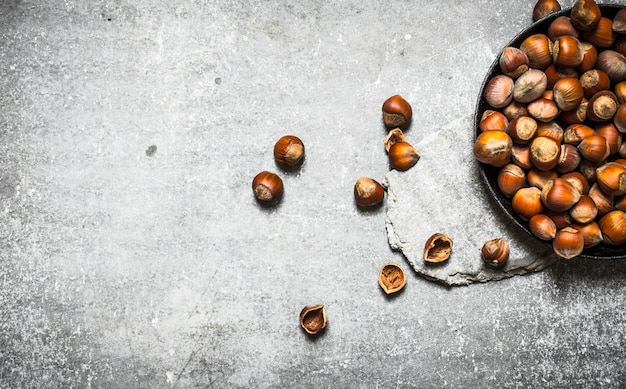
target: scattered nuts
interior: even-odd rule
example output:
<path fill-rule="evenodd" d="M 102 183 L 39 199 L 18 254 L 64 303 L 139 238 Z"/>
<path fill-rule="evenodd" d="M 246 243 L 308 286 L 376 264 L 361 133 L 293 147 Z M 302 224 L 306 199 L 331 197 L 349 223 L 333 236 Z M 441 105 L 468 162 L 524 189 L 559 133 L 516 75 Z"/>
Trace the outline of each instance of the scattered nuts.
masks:
<path fill-rule="evenodd" d="M 275 144 L 274 149 L 274 157 L 276 162 L 283 167 L 293 167 L 299 164 L 302 160 L 304 156 L 304 151 L 305 151 L 303 142 L 298 137 L 291 135 L 282 136 Z"/>
<path fill-rule="evenodd" d="M 401 171 L 405 171 L 409 169 L 415 165 L 419 161 L 420 156 L 416 149 L 410 144 L 406 142 L 397 142 L 390 146 L 388 155 L 390 166 L 395 169 Z"/>
<path fill-rule="evenodd" d="M 435 233 L 427 240 L 425 245 L 424 252 L 424 258 L 425 262 L 432 263 L 440 263 L 446 261 L 450 257 L 453 244 L 452 240 L 446 235 L 441 233 Z"/>
<path fill-rule="evenodd" d="M 301 312 L 299 318 L 301 327 L 305 330 L 307 334 L 314 335 L 319 333 L 324 330 L 327 324 L 327 316 L 325 308 L 322 304 L 316 304 L 314 305 L 309 305 L 304 307 Z"/>
<path fill-rule="evenodd" d="M 262 171 L 255 176 L 252 182 L 252 187 L 255 197 L 260 201 L 264 203 L 273 203 L 278 201 L 282 196 L 284 189 L 282 179 L 277 174 L 267 171 Z"/>
<path fill-rule="evenodd" d="M 501 267 L 505 264 L 508 259 L 509 255 L 509 246 L 507 240 L 503 238 L 496 238 L 486 241 L 482 247 L 481 252 L 482 258 L 485 264 L 486 265 L 493 268 L 497 268 Z"/>
<path fill-rule="evenodd" d="M 381 268 L 379 273 L 378 280 L 379 284 L 386 294 L 392 294 L 402 290 L 406 283 L 406 278 L 405 273 L 401 266 L 393 263 L 387 263 Z"/>
<path fill-rule="evenodd" d="M 363 207 L 369 207 L 380 203 L 383 201 L 385 192 L 381 184 L 372 178 L 364 177 L 359 177 L 354 186 L 354 197 L 357 204 Z"/>

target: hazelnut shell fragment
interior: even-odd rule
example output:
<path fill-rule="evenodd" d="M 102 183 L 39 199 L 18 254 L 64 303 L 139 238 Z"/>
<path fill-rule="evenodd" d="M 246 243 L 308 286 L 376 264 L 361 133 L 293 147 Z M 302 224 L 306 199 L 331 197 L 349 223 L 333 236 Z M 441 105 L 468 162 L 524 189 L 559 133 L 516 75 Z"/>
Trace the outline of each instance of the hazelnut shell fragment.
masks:
<path fill-rule="evenodd" d="M 319 333 L 324 330 L 327 324 L 327 316 L 326 311 L 324 305 L 320 304 L 316 304 L 314 305 L 308 305 L 303 308 L 299 316 L 300 320 L 300 324 L 307 334 L 314 335 Z"/>
<path fill-rule="evenodd" d="M 442 233 L 435 233 L 426 241 L 424 249 L 424 258 L 425 262 L 434 264 L 439 263 L 446 261 L 450 257 L 453 244 L 453 241 L 446 235 Z"/>
<path fill-rule="evenodd" d="M 404 288 L 406 281 L 406 276 L 404 271 L 401 266 L 393 263 L 387 263 L 381 268 L 379 273 L 378 280 L 379 284 L 385 293 L 389 295 L 397 292 Z"/>

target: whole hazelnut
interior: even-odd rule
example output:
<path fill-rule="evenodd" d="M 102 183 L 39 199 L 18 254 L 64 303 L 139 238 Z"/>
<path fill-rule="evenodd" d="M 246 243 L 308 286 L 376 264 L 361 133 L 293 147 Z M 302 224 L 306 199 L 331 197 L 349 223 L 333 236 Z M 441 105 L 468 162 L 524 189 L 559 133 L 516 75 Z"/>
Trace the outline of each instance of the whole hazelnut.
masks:
<path fill-rule="evenodd" d="M 501 267 L 505 264 L 509 257 L 509 245 L 506 239 L 502 238 L 494 238 L 496 239 L 491 239 L 484 243 L 481 249 L 481 253 L 483 261 L 488 267 L 497 268 Z"/>
<path fill-rule="evenodd" d="M 252 187 L 255 197 L 260 201 L 264 203 L 273 203 L 278 201 L 282 196 L 284 188 L 282 180 L 277 174 L 267 171 L 262 171 L 255 176 L 252 182 Z"/>
<path fill-rule="evenodd" d="M 364 177 L 359 177 L 354 186 L 354 196 L 356 204 L 362 207 L 368 207 L 379 204 L 383 201 L 385 192 L 381 184 L 372 178 Z"/>
<path fill-rule="evenodd" d="M 503 131 L 485 131 L 478 136 L 475 142 L 473 149 L 474 154 L 478 161 L 492 166 L 501 167 L 509 163 L 513 143 L 509 135 Z"/>
<path fill-rule="evenodd" d="M 576 229 L 572 227 L 565 227 L 557 232 L 553 242 L 553 251 L 559 256 L 565 259 L 571 259 L 581 254 L 584 248 L 584 236 Z"/>
<path fill-rule="evenodd" d="M 300 138 L 293 135 L 287 135 L 282 137 L 276 142 L 273 150 L 275 161 L 280 165 L 286 167 L 293 167 L 299 164 L 303 160 L 305 150 L 304 145 Z"/>
<path fill-rule="evenodd" d="M 535 5 L 533 9 L 532 17 L 533 21 L 536 21 L 550 15 L 551 14 L 557 12 L 561 10 L 561 6 L 557 0 L 538 0 Z"/>
<path fill-rule="evenodd" d="M 392 168 L 401 171 L 405 171 L 409 169 L 415 165 L 420 158 L 420 156 L 416 149 L 410 144 L 407 142 L 395 142 L 390 148 L 388 154 L 389 163 Z"/>
<path fill-rule="evenodd" d="M 384 102 L 382 107 L 383 121 L 388 128 L 404 127 L 411 121 L 412 115 L 412 106 L 400 95 L 393 95 Z"/>

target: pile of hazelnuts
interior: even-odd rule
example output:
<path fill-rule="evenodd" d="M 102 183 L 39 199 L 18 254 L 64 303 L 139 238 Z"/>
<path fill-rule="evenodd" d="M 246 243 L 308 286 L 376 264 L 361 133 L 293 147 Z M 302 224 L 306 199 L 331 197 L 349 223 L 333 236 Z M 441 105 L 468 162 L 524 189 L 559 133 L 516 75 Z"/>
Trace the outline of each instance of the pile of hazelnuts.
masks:
<path fill-rule="evenodd" d="M 586 249 L 600 244 L 619 245 L 626 243 L 626 143 L 622 140 L 626 129 L 626 9 L 612 9 L 608 15 L 592 0 L 578 0 L 569 13 L 554 18 L 545 32 L 535 33 L 524 39 L 518 47 L 505 47 L 499 58 L 499 73 L 486 82 L 483 97 L 486 107 L 479 120 L 480 131 L 472 151 L 479 162 L 498 168 L 497 185 L 502 194 L 510 199 L 513 211 L 528 224 L 529 229 L 537 238 L 551 242 L 555 254 L 567 259 L 579 256 Z M 543 17 L 561 9 L 556 0 L 539 0 L 532 18 Z"/>

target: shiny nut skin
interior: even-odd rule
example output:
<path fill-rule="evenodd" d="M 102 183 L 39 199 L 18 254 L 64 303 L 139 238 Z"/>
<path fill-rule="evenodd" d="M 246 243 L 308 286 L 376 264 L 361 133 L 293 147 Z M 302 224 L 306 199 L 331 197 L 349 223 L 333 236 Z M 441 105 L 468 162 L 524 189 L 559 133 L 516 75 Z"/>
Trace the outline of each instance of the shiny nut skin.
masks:
<path fill-rule="evenodd" d="M 282 196 L 284 188 L 282 179 L 277 174 L 267 171 L 262 171 L 255 176 L 252 182 L 252 188 L 255 196 L 260 202 L 267 203 L 273 203 L 278 201 Z"/>
<path fill-rule="evenodd" d="M 518 190 L 512 197 L 512 208 L 514 212 L 524 220 L 528 220 L 533 216 L 537 214 L 542 213 L 545 207 L 541 200 L 541 190 L 535 187 L 525 187 Z"/>
<path fill-rule="evenodd" d="M 499 65 L 503 73 L 508 76 L 513 78 L 517 78 L 529 69 L 528 64 L 528 59 L 525 53 L 518 48 L 509 46 L 504 48 L 499 60 Z"/>
<path fill-rule="evenodd" d="M 359 177 L 354 186 L 354 196 L 356 204 L 362 207 L 370 207 L 378 204 L 382 202 L 385 194 L 384 189 L 381 184 L 372 178 L 364 177 Z"/>
<path fill-rule="evenodd" d="M 594 163 L 602 162 L 609 156 L 610 150 L 610 146 L 606 138 L 598 135 L 592 135 L 583 139 L 578 145 L 578 149 L 582 156 L 584 158 L 588 161 Z"/>
<path fill-rule="evenodd" d="M 583 39 L 588 42 L 592 44 L 598 48 L 603 49 L 613 46 L 617 38 L 617 34 L 613 31 L 612 26 L 613 23 L 611 19 L 605 17 L 601 17 L 596 26 L 592 30 L 588 31 L 583 34 Z"/>
<path fill-rule="evenodd" d="M 601 190 L 605 193 L 612 196 L 618 196 L 626 194 L 626 166 L 623 165 L 617 162 L 609 162 L 600 166 L 596 170 L 596 181 Z"/>
<path fill-rule="evenodd" d="M 583 235 L 584 243 L 584 248 L 589 248 L 594 247 L 603 242 L 603 237 L 600 229 L 598 224 L 594 221 L 588 223 L 582 224 L 577 224 L 579 223 L 572 224 L 572 227 L 576 229 Z"/>
<path fill-rule="evenodd" d="M 434 264 L 439 263 L 446 261 L 450 257 L 453 244 L 451 238 L 446 235 L 442 233 L 435 233 L 428 238 L 425 244 L 424 251 L 424 260 L 425 262 Z"/>
<path fill-rule="evenodd" d="M 406 276 L 404 271 L 401 266 L 394 263 L 388 263 L 381 267 L 379 272 L 378 281 L 380 286 L 387 295 L 391 294 L 396 293 L 403 289 L 406 284 Z"/>
<path fill-rule="evenodd" d="M 581 43 L 576 37 L 569 35 L 564 35 L 555 39 L 553 43 L 552 50 L 553 61 L 556 66 L 563 67 L 574 68 L 582 63 L 584 56 L 583 48 Z"/>
<path fill-rule="evenodd" d="M 626 213 L 619 210 L 613 210 L 602 217 L 598 222 L 600 228 L 603 236 L 604 243 L 615 245 L 620 245 L 626 243 Z"/>
<path fill-rule="evenodd" d="M 506 239 L 502 238 L 495 238 L 491 239 L 484 243 L 481 249 L 481 255 L 484 262 L 486 266 L 494 268 L 500 268 L 505 264 L 509 257 L 509 245 Z"/>
<path fill-rule="evenodd" d="M 405 171 L 409 169 L 415 165 L 420 158 L 420 156 L 416 149 L 408 142 L 395 142 L 390 148 L 388 154 L 389 163 L 392 168 L 401 171 Z"/>
<path fill-rule="evenodd" d="M 382 110 L 383 120 L 386 126 L 389 128 L 405 127 L 411 121 L 412 115 L 412 106 L 400 95 L 394 95 L 389 98 L 383 103 Z"/>
<path fill-rule="evenodd" d="M 556 0 L 538 0 L 535 5 L 533 9 L 532 16 L 533 21 L 536 21 L 550 15 L 551 14 L 560 11 L 561 9 L 560 3 Z"/>
<path fill-rule="evenodd" d="M 582 31 L 588 31 L 594 28 L 599 22 L 602 16 L 601 11 L 595 0 L 577 0 L 574 4 L 570 12 L 571 21 L 574 27 Z"/>
<path fill-rule="evenodd" d="M 503 131 L 485 131 L 478 136 L 474 144 L 473 151 L 477 160 L 483 163 L 497 167 L 501 167 L 507 164 L 510 160 L 511 150 L 513 143 L 509 135 Z"/>
<path fill-rule="evenodd" d="M 275 160 L 279 165 L 286 167 L 293 167 L 299 164 L 303 160 L 305 148 L 302 140 L 296 136 L 292 135 L 284 135 L 275 144 L 273 152 Z"/>
<path fill-rule="evenodd" d="M 315 335 L 321 332 L 326 328 L 327 322 L 327 316 L 326 311 L 324 305 L 320 304 L 313 305 L 308 305 L 303 308 L 299 316 L 300 325 L 308 335 Z"/>
<path fill-rule="evenodd" d="M 527 37 L 520 45 L 520 49 L 527 55 L 529 62 L 529 67 L 542 70 L 552 63 L 552 46 L 550 38 L 546 35 L 541 33 L 537 33 Z"/>
<path fill-rule="evenodd" d="M 557 178 L 550 181 L 545 185 L 541 191 L 541 200 L 546 207 L 551 210 L 557 212 L 567 211 L 579 201 L 581 196 L 580 192 L 569 182 L 561 178 Z"/>
<path fill-rule="evenodd" d="M 557 165 L 559 161 L 559 157 L 561 150 L 560 144 L 552 138 L 540 136 L 533 139 L 530 145 L 530 157 L 531 161 L 536 168 L 540 170 L 546 171 L 554 169 Z"/>
<path fill-rule="evenodd" d="M 556 236 L 557 228 L 555 223 L 552 218 L 542 213 L 532 216 L 529 220 L 529 228 L 532 234 L 541 240 L 550 241 Z"/>
<path fill-rule="evenodd" d="M 568 111 L 576 109 L 581 102 L 584 96 L 584 92 L 581 83 L 578 78 L 570 77 L 564 78 L 557 81 L 553 87 L 553 98 L 558 107 L 562 111 Z"/>
<path fill-rule="evenodd" d="M 598 209 L 595 203 L 591 197 L 587 195 L 583 195 L 577 203 L 568 210 L 569 213 L 574 221 L 583 224 L 591 222 L 595 219 L 598 213 Z"/>
<path fill-rule="evenodd" d="M 503 108 L 509 105 L 513 100 L 513 95 L 514 79 L 508 76 L 503 74 L 502 75 L 498 75 L 490 79 L 485 86 L 483 96 L 487 104 L 494 108 Z"/>
<path fill-rule="evenodd" d="M 519 189 L 523 187 L 526 181 L 526 175 L 523 169 L 517 165 L 513 164 L 507 164 L 499 170 L 497 178 L 497 183 L 498 187 L 507 198 L 511 198 Z"/>
<path fill-rule="evenodd" d="M 572 227 L 565 227 L 557 232 L 555 237 L 552 243 L 554 252 L 559 256 L 565 259 L 571 259 L 581 254 L 584 249 L 584 237 L 579 231 Z"/>

